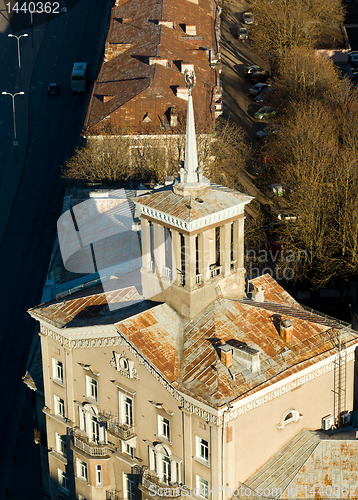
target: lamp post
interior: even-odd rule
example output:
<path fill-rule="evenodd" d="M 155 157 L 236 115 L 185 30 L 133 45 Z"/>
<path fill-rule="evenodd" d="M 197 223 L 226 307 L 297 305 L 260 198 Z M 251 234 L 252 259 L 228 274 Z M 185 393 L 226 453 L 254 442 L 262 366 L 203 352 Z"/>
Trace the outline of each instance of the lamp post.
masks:
<path fill-rule="evenodd" d="M 16 129 L 16 125 L 15 106 L 15 96 L 18 95 L 24 95 L 24 92 L 22 91 L 14 94 L 10 93 L 4 91 L 4 92 L 1 93 L 4 95 L 10 95 L 12 98 L 12 105 L 13 115 L 14 135 L 14 140 L 13 144 L 16 148 L 16 163 L 18 163 L 17 150 L 18 143 L 17 142 Z"/>
<path fill-rule="evenodd" d="M 20 38 L 23 37 L 28 37 L 28 34 L 25 33 L 25 34 L 19 36 L 11 34 L 8 34 L 8 37 L 13 37 L 17 39 L 18 57 L 18 67 L 21 68 L 20 48 Z"/>

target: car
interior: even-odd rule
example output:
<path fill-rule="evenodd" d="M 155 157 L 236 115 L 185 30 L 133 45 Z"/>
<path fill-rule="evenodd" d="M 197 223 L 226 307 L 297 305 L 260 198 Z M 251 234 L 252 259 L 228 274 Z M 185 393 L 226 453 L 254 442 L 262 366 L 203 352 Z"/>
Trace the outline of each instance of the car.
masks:
<path fill-rule="evenodd" d="M 348 61 L 352 69 L 353 68 L 358 68 L 358 53 L 356 52 L 354 53 L 349 53 L 348 56 Z"/>
<path fill-rule="evenodd" d="M 292 213 L 291 213 L 284 209 L 278 212 L 278 216 L 277 217 L 279 221 L 287 220 L 291 220 L 296 221 L 298 217 Z"/>
<path fill-rule="evenodd" d="M 255 96 L 259 95 L 264 89 L 268 87 L 268 85 L 264 83 L 259 83 L 253 86 L 253 87 L 248 90 L 249 94 Z"/>
<path fill-rule="evenodd" d="M 249 77 L 250 74 L 261 71 L 265 71 L 261 67 L 257 65 L 252 65 L 254 66 L 245 66 L 244 68 L 244 72 L 246 77 Z"/>
<path fill-rule="evenodd" d="M 274 127 L 267 125 L 262 129 L 258 131 L 255 135 L 255 137 L 259 140 L 263 141 L 267 140 L 269 136 L 275 133 L 275 131 Z"/>
<path fill-rule="evenodd" d="M 50 83 L 48 86 L 48 95 L 55 95 L 59 94 L 60 89 L 60 85 L 57 83 Z"/>
<path fill-rule="evenodd" d="M 261 108 L 254 114 L 254 118 L 258 120 L 270 119 L 276 115 L 277 111 L 276 109 L 271 107 L 266 106 Z"/>
<path fill-rule="evenodd" d="M 243 41 L 248 39 L 248 31 L 247 29 L 242 27 L 243 28 L 239 28 L 238 31 L 237 37 L 238 39 Z"/>
<path fill-rule="evenodd" d="M 252 13 L 250 12 L 247 12 L 243 13 L 243 20 L 245 24 L 254 24 L 254 18 Z"/>
<path fill-rule="evenodd" d="M 269 71 L 265 70 L 260 70 L 262 71 L 257 71 L 250 74 L 249 76 L 249 80 L 250 82 L 255 84 L 259 82 L 265 82 L 269 79 L 270 75 Z"/>
<path fill-rule="evenodd" d="M 254 98 L 254 101 L 260 104 L 264 104 L 269 97 L 274 88 L 273 86 L 267 85 L 265 89 L 258 95 Z"/>

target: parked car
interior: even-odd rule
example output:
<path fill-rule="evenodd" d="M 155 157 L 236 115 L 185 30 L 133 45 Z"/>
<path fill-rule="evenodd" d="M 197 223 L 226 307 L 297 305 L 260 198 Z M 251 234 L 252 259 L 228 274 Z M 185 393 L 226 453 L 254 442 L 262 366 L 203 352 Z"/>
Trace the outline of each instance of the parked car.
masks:
<path fill-rule="evenodd" d="M 49 83 L 47 91 L 48 91 L 48 95 L 54 95 L 59 94 L 60 88 L 59 84 L 57 83 Z"/>
<path fill-rule="evenodd" d="M 268 85 L 264 83 L 259 83 L 253 86 L 253 87 L 249 89 L 249 94 L 255 96 L 259 95 L 264 89 L 268 87 Z"/>
<path fill-rule="evenodd" d="M 278 220 L 282 221 L 283 220 L 290 220 L 294 221 L 297 220 L 298 217 L 292 213 L 284 209 L 278 212 Z"/>
<path fill-rule="evenodd" d="M 242 41 L 244 41 L 248 39 L 249 33 L 248 35 L 248 30 L 245 28 L 242 27 L 238 29 L 238 31 L 237 38 Z"/>
<path fill-rule="evenodd" d="M 263 141 L 267 140 L 269 136 L 275 133 L 275 131 L 274 127 L 268 125 L 264 127 L 262 128 L 264 129 L 259 130 L 255 135 L 256 138 L 262 141 Z"/>
<path fill-rule="evenodd" d="M 266 106 L 261 108 L 254 114 L 254 118 L 260 120 L 269 119 L 275 116 L 277 112 L 277 110 L 271 107 Z"/>
<path fill-rule="evenodd" d="M 254 24 L 254 18 L 252 13 L 250 12 L 245 12 L 243 15 L 243 20 L 245 24 Z"/>
<path fill-rule="evenodd" d="M 358 52 L 352 52 L 348 54 L 348 61 L 352 69 L 353 68 L 358 68 Z"/>
<path fill-rule="evenodd" d="M 269 79 L 270 75 L 269 71 L 265 70 L 260 70 L 262 71 L 257 71 L 249 75 L 249 79 L 251 83 L 265 82 Z"/>
<path fill-rule="evenodd" d="M 246 77 L 249 77 L 250 74 L 260 71 L 265 71 L 260 66 L 254 65 L 252 66 L 245 66 L 244 68 L 244 72 Z"/>
<path fill-rule="evenodd" d="M 269 97 L 274 88 L 273 86 L 267 85 L 263 91 L 254 98 L 255 102 L 262 104 L 264 104 Z"/>

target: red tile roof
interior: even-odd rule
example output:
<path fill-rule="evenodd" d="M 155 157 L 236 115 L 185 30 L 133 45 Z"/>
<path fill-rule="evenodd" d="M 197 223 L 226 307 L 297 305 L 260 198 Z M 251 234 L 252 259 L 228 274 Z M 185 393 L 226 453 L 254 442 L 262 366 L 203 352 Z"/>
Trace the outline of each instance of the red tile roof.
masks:
<path fill-rule="evenodd" d="M 200 0 L 197 5 L 189 0 L 179 3 L 172 0 L 129 0 L 112 9 L 111 24 L 106 43 L 105 59 L 94 87 L 85 124 L 85 133 L 97 132 L 108 116 L 110 123 L 126 128 L 141 127 L 143 119 L 147 112 L 153 126 L 158 129 L 164 114 L 175 105 L 179 112 L 186 113 L 186 101 L 176 96 L 176 88 L 185 86 L 181 66 L 181 62 L 194 64 L 197 84 L 193 92 L 195 113 L 210 123 L 212 119 L 212 109 L 213 89 L 217 83 L 215 69 L 210 68 L 208 49 L 214 49 L 215 55 L 218 51 L 214 29 L 216 12 L 216 3 L 212 0 Z M 196 25 L 196 36 L 187 34 L 186 25 Z M 154 59 L 167 60 L 168 65 L 153 64 Z M 173 22 L 172 27 L 162 23 L 166 21 Z"/>

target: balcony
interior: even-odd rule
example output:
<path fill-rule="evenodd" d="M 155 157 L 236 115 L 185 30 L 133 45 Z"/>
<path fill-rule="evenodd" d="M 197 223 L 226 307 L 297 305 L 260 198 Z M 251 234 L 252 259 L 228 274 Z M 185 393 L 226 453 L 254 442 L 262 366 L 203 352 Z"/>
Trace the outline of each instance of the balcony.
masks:
<path fill-rule="evenodd" d="M 121 495 L 120 491 L 116 490 L 107 490 L 106 493 L 106 500 L 123 500 L 122 496 Z"/>
<path fill-rule="evenodd" d="M 73 445 L 78 449 L 93 457 L 106 456 L 109 454 L 109 449 L 107 445 L 97 443 L 90 441 L 88 437 L 83 435 L 79 431 L 73 430 Z"/>
<path fill-rule="evenodd" d="M 119 423 L 119 418 L 116 416 L 104 411 L 100 411 L 100 419 L 106 423 L 107 431 L 108 432 L 118 437 L 123 440 L 127 440 L 133 438 L 136 434 L 134 426 L 130 426 L 126 424 Z"/>
<path fill-rule="evenodd" d="M 171 269 L 164 266 L 162 266 L 162 274 L 163 276 L 168 278 L 171 279 L 172 277 L 172 273 Z"/>
<path fill-rule="evenodd" d="M 213 278 L 221 274 L 222 266 L 210 266 L 210 277 Z"/>
<path fill-rule="evenodd" d="M 159 477 L 153 474 L 146 470 L 143 473 L 141 481 L 141 485 L 143 490 L 148 490 L 151 492 L 151 496 L 168 498 L 167 497 L 173 498 L 177 498 L 181 497 L 181 486 L 177 483 L 172 483 L 170 482 L 166 483 L 162 481 Z"/>

